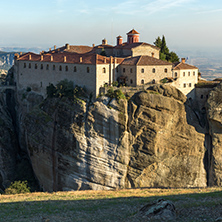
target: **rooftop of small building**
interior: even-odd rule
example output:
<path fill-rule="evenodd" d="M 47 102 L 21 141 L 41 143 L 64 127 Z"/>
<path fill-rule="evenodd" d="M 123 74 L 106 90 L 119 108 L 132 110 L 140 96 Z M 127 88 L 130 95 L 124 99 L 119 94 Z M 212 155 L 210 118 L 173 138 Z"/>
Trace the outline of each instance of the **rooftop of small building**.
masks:
<path fill-rule="evenodd" d="M 143 66 L 148 65 L 171 65 L 172 67 L 172 63 L 170 63 L 166 61 L 161 60 L 150 56 L 142 55 L 140 56 L 139 56 L 123 59 L 125 60 L 121 63 L 124 65 L 141 65 L 139 66 L 145 65 Z"/>
<path fill-rule="evenodd" d="M 141 34 L 138 32 L 134 29 L 133 29 L 127 33 L 127 35 L 132 34 Z"/>
<path fill-rule="evenodd" d="M 178 70 L 193 69 L 198 69 L 198 68 L 192 65 L 188 64 L 184 62 L 175 62 L 177 63 L 173 63 L 173 68 L 174 70 Z"/>

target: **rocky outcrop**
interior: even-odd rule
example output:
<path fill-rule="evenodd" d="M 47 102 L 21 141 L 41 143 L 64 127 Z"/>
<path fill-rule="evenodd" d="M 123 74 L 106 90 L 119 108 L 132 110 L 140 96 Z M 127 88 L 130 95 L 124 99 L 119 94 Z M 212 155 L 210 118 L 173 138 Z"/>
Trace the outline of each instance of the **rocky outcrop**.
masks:
<path fill-rule="evenodd" d="M 16 157 L 18 148 L 17 144 L 16 135 L 13 125 L 11 116 L 6 107 L 5 98 L 3 97 L 5 97 L 4 93 L 1 93 L 0 96 L 0 190 L 3 190 L 10 185 L 10 182 L 14 179 L 15 175 L 16 163 Z"/>
<path fill-rule="evenodd" d="M 220 84 L 220 85 L 210 92 L 209 99 L 208 97 L 207 104 L 207 111 L 209 126 L 209 132 L 211 137 L 209 153 L 208 159 L 209 171 L 209 185 L 212 186 L 222 186 L 222 84 Z"/>
<path fill-rule="evenodd" d="M 104 96 L 91 105 L 81 101 L 74 103 L 65 98 L 59 99 L 46 99 L 24 116 L 22 123 L 24 143 L 28 148 L 34 171 L 43 189 L 50 191 L 57 190 L 106 189 L 134 187 L 206 187 L 206 175 L 203 163 L 205 150 L 204 143 L 204 134 L 197 132 L 194 127 L 187 123 L 186 113 L 184 104 L 186 97 L 179 91 L 173 87 L 157 85 L 134 95 L 129 102 L 121 100 L 118 104 L 115 99 L 111 101 Z"/>

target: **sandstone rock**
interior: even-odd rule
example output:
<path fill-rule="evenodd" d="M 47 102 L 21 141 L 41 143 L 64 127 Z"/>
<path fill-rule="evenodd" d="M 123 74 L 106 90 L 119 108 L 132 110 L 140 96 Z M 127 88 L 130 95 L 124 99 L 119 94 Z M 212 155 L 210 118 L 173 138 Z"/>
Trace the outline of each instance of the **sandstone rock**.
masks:
<path fill-rule="evenodd" d="M 194 127 L 188 124 L 184 104 L 186 97 L 173 87 L 167 86 L 155 86 L 147 91 L 136 93 L 129 102 L 125 100 L 118 101 L 102 97 L 91 106 L 83 102 L 76 104 L 66 99 L 45 99 L 40 105 L 32 107 L 23 119 L 22 124 L 23 132 L 21 137 L 28 148 L 34 171 L 43 189 L 49 191 L 61 190 L 106 189 L 138 187 L 206 187 L 206 174 L 203 163 L 205 150 L 204 145 L 204 134 L 196 132 Z"/>
<path fill-rule="evenodd" d="M 140 209 L 139 214 L 146 218 L 153 220 L 159 220 L 163 221 L 174 220 L 176 215 L 176 210 L 174 204 L 170 201 L 162 199 L 160 199 L 150 204 L 145 205 L 145 206 Z"/>
<path fill-rule="evenodd" d="M 16 161 L 17 149 L 18 149 L 17 144 L 16 136 L 13 125 L 11 117 L 6 107 L 6 104 L 4 98 L 5 95 L 2 92 L 0 95 L 0 189 L 4 190 L 10 183 L 14 178 L 15 174 Z"/>
<path fill-rule="evenodd" d="M 222 186 L 222 84 L 221 84 L 213 90 L 211 92 L 208 99 L 207 104 L 207 112 L 209 124 L 209 132 L 211 136 L 211 143 L 209 161 L 209 185 L 214 186 Z"/>
<path fill-rule="evenodd" d="M 138 93 L 133 97 L 130 105 L 129 128 L 131 135 L 131 151 L 130 160 L 127 177 L 128 183 L 128 187 L 206 187 L 206 175 L 203 163 L 204 153 L 205 155 L 204 140 L 204 134 L 196 132 L 194 127 L 188 124 L 186 118 L 186 114 L 183 102 L 172 97 L 168 97 L 158 94 L 153 94 L 148 91 Z"/>

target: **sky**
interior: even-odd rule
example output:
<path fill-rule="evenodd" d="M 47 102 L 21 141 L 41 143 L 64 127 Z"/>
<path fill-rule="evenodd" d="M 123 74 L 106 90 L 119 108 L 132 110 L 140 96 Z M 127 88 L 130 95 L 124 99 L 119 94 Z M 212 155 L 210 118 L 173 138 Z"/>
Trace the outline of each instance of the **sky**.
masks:
<path fill-rule="evenodd" d="M 119 35 L 123 36 L 123 40 L 126 41 L 126 33 L 135 28 L 140 34 L 140 41 L 147 42 L 152 44 L 158 36 L 164 35 L 166 39 L 168 47 L 172 50 L 200 49 L 222 51 L 222 0 L 122 0 L 103 1 L 101 0 L 84 0 L 80 1 L 72 0 L 40 0 L 36 1 L 24 0 L 0 0 L 0 47 L 39 47 L 44 50 L 55 45 L 61 46 L 67 43 L 74 45 L 84 45 L 101 44 L 102 39 L 106 38 L 109 44 L 116 44 L 116 37 Z"/>

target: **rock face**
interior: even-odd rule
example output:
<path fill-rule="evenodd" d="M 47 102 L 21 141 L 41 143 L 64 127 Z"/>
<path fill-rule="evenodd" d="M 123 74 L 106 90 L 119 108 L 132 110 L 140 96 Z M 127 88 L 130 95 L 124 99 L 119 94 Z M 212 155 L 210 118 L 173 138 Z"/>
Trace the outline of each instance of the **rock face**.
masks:
<path fill-rule="evenodd" d="M 0 189 L 2 190 L 6 188 L 14 178 L 16 163 L 17 146 L 16 133 L 15 133 L 11 117 L 7 109 L 5 104 L 4 93 L 1 93 L 0 96 Z"/>
<path fill-rule="evenodd" d="M 222 84 L 221 84 L 213 90 L 211 92 L 208 99 L 207 104 L 207 111 L 209 126 L 209 132 L 211 136 L 211 145 L 209 154 L 208 158 L 209 172 L 209 185 L 212 186 L 222 186 Z"/>
<path fill-rule="evenodd" d="M 108 98 L 102 97 L 92 105 L 81 102 L 74 104 L 66 99 L 47 99 L 31 110 L 24 118 L 22 127 L 24 142 L 28 148 L 34 171 L 43 189 L 49 191 L 57 190 L 106 189 L 134 187 L 206 187 L 206 174 L 204 169 L 203 160 L 205 151 L 204 142 L 204 134 L 198 133 L 195 128 L 187 123 L 184 103 L 187 99 L 179 90 L 169 86 L 153 86 L 146 91 L 135 94 L 129 102 L 122 100 L 118 103 L 114 100 L 108 105 Z"/>

